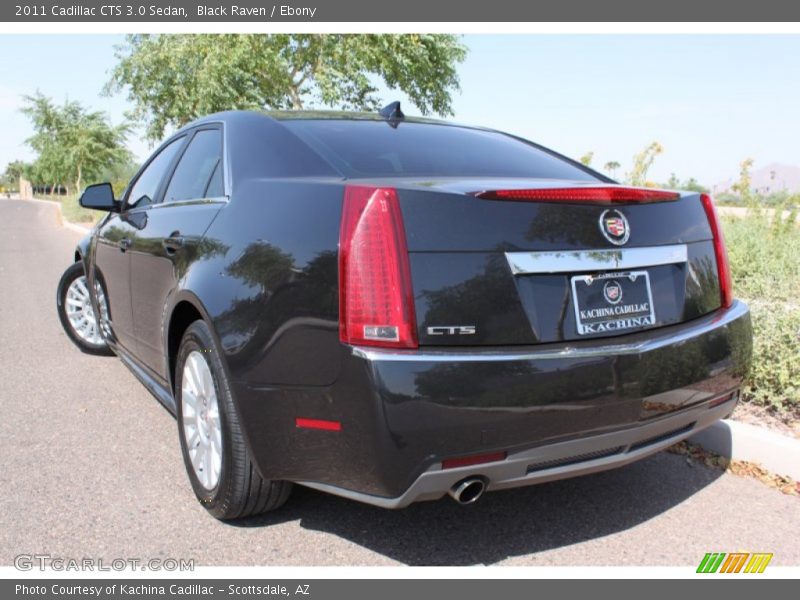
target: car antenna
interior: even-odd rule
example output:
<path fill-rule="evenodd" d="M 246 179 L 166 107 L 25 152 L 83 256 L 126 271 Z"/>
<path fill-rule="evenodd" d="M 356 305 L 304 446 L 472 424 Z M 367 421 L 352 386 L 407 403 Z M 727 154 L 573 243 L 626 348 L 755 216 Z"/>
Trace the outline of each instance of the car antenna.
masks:
<path fill-rule="evenodd" d="M 388 123 L 393 128 L 397 128 L 400 122 L 404 120 L 405 116 L 401 110 L 400 101 L 394 101 L 381 109 L 379 113 Z"/>

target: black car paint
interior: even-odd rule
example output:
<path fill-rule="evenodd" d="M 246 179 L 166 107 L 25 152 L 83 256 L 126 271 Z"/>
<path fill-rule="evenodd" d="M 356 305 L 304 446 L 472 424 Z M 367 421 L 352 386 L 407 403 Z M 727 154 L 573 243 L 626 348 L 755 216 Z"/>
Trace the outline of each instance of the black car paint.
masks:
<path fill-rule="evenodd" d="M 280 478 L 321 482 L 384 497 L 398 497 L 424 470 L 445 458 L 494 451 L 511 451 L 621 429 L 726 395 L 738 388 L 749 361 L 751 332 L 748 318 L 679 346 L 671 346 L 645 353 L 573 358 L 537 358 L 503 361 L 401 361 L 371 362 L 342 349 L 342 369 L 335 385 L 321 388 L 237 385 L 236 392 L 242 414 L 253 433 L 250 442 L 262 468 Z M 292 429 L 297 410 L 343 422 L 343 436 Z M 256 434 L 274 424 L 285 436 L 277 437 Z M 650 332 L 626 335 L 628 343 L 650 338 Z M 686 328 L 685 324 L 662 329 L 663 335 L 673 335 Z M 608 343 L 596 341 L 582 345 L 604 348 Z M 556 353 L 565 346 L 547 345 Z"/>
<path fill-rule="evenodd" d="M 113 336 L 109 342 L 150 391 L 172 411 L 176 328 L 191 314 L 207 320 L 221 349 L 251 453 L 264 478 L 319 482 L 388 498 L 401 494 L 419 473 L 444 457 L 540 444 L 623 427 L 726 394 L 739 387 L 751 350 L 749 317 L 684 344 L 667 345 L 653 353 L 556 360 L 372 362 L 338 341 L 338 240 L 345 178 L 276 121 L 254 113 L 233 112 L 209 117 L 175 134 L 184 135 L 199 127 L 220 126 L 224 132 L 225 198 L 146 207 L 108 215 L 78 250 L 92 278 L 101 277 L 109 296 Z M 608 339 L 577 339 L 573 316 L 557 319 L 560 309 L 536 291 L 542 286 L 555 290 L 559 302 L 566 297 L 566 277 L 558 275 L 513 278 L 504 259 L 503 251 L 609 247 L 596 226 L 602 207 L 487 201 L 464 193 L 520 185 L 521 181 L 462 178 L 437 181 L 369 180 L 398 188 L 409 248 L 421 346 L 493 346 L 498 351 L 607 347 L 611 343 L 671 334 L 713 318 L 719 305 L 711 232 L 696 196 L 651 206 L 622 205 L 633 229 L 629 246 L 687 243 L 692 267 L 706 271 L 704 286 L 693 286 L 687 273 L 674 266 L 651 268 L 654 295 L 664 298 L 658 328 Z M 468 340 L 427 336 L 426 327 L 443 319 L 439 313 L 475 323 L 480 334 Z M 296 429 L 296 416 L 341 421 L 340 433 Z M 178 232 L 184 244 L 170 253 L 161 242 Z M 476 311 L 472 287 L 485 293 Z M 127 302 L 118 291 L 128 285 L 134 292 Z M 130 248 L 119 248 L 121 239 L 130 239 Z"/>

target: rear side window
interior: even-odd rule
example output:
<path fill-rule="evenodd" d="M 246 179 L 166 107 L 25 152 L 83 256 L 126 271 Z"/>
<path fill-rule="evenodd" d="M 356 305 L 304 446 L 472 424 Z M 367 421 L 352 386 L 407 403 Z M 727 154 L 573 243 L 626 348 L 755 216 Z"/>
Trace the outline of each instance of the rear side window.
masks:
<path fill-rule="evenodd" d="M 516 177 L 597 181 L 596 177 L 577 167 L 532 145 L 500 133 L 455 126 L 405 122 L 394 128 L 382 121 L 334 120 L 297 120 L 283 120 L 284 125 L 307 143 L 347 177 L 385 177 L 400 176 L 423 177 Z"/>
<path fill-rule="evenodd" d="M 224 195 L 222 172 L 222 163 L 220 159 L 216 166 L 209 182 L 205 195 L 206 197 L 211 198 L 220 197 Z"/>
<path fill-rule="evenodd" d="M 221 131 L 217 129 L 197 131 L 180 160 L 174 172 L 164 197 L 165 202 L 204 198 L 212 196 L 207 192 L 213 179 L 217 177 L 214 183 L 214 196 L 221 195 L 221 169 L 220 165 L 222 154 L 222 140 Z"/>
<path fill-rule="evenodd" d="M 152 159 L 134 183 L 127 200 L 127 208 L 136 208 L 150 205 L 154 201 L 160 185 L 170 165 L 184 142 L 184 137 L 180 137 L 168 144 Z"/>

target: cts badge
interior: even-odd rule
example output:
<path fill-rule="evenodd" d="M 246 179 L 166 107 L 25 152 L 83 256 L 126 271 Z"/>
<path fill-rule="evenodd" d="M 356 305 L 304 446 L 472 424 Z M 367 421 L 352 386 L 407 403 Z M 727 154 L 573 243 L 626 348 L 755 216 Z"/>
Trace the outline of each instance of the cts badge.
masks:
<path fill-rule="evenodd" d="M 432 336 L 445 335 L 474 335 L 476 332 L 476 327 L 473 325 L 464 325 L 460 326 L 432 326 L 427 328 L 427 334 Z"/>

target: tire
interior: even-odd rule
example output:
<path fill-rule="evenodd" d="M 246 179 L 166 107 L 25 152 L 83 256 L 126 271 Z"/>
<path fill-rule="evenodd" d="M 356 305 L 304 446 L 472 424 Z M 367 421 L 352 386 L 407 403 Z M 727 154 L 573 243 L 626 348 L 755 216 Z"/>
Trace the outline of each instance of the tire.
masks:
<path fill-rule="evenodd" d="M 89 298 L 89 291 L 85 276 L 83 263 L 78 261 L 66 269 L 59 282 L 57 289 L 57 310 L 60 322 L 69 339 L 82 351 L 87 354 L 109 356 L 113 355 L 103 335 L 101 326 L 96 317 Z M 101 286 L 97 283 L 96 294 L 97 301 L 102 303 L 101 310 L 107 311 L 105 294 Z"/>
<path fill-rule="evenodd" d="M 228 381 L 219 353 L 207 323 L 198 320 L 188 327 L 182 339 L 176 362 L 175 379 L 175 391 L 178 429 L 182 453 L 187 473 L 196 497 L 211 515 L 221 520 L 238 519 L 277 509 L 287 501 L 292 486 L 291 482 L 263 479 L 257 471 L 246 445 Z"/>

